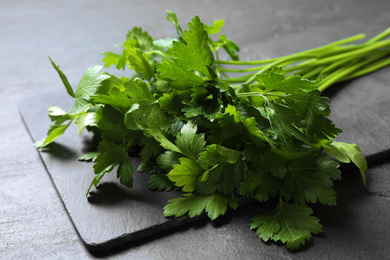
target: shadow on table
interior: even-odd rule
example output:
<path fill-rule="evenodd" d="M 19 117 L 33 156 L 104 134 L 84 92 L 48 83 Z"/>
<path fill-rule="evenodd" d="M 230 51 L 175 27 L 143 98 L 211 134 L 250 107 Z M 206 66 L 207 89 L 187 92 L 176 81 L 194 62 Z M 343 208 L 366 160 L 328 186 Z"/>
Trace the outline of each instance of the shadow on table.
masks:
<path fill-rule="evenodd" d="M 49 145 L 41 150 L 44 153 L 48 154 L 52 157 L 59 160 L 66 161 L 72 161 L 78 158 L 77 154 L 78 153 L 74 150 L 61 144 L 55 142 L 50 144 Z"/>
<path fill-rule="evenodd" d="M 126 188 L 125 188 L 117 183 L 111 182 L 105 182 L 98 185 L 94 191 L 90 191 L 88 198 L 88 202 L 94 205 L 106 207 L 107 206 L 112 206 L 126 200 L 129 200 L 141 202 L 150 202 L 149 197 L 144 195 L 145 194 Z"/>

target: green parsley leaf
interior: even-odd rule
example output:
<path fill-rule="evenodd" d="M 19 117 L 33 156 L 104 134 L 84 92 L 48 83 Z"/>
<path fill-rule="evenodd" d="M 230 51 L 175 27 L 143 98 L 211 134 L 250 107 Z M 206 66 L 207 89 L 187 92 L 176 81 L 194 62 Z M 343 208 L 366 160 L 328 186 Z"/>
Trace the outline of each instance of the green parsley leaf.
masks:
<path fill-rule="evenodd" d="M 236 209 L 238 205 L 238 203 L 234 196 L 233 197 L 228 195 L 222 195 L 217 193 L 213 193 L 215 194 L 211 195 L 209 200 L 206 206 L 206 211 L 208 215 L 208 217 L 212 220 L 214 220 L 220 216 L 225 214 L 227 210 L 228 206 L 234 209 Z"/>
<path fill-rule="evenodd" d="M 129 81 L 124 84 L 126 91 L 126 92 L 129 97 L 130 102 L 133 104 L 137 103 L 140 104 L 148 104 L 155 101 L 153 95 L 148 87 L 148 85 L 142 80 L 138 78 Z"/>
<path fill-rule="evenodd" d="M 282 194 L 286 201 L 291 199 L 296 203 L 303 204 L 306 202 L 316 203 L 318 201 L 323 204 L 332 205 L 336 205 L 336 191 L 332 188 L 333 184 L 332 179 L 340 179 L 340 172 L 337 168 L 339 163 L 332 161 L 330 161 L 328 156 L 316 153 L 317 155 L 313 154 L 294 161 L 290 163 L 284 184 L 282 188 Z"/>
<path fill-rule="evenodd" d="M 74 106 L 71 111 L 78 113 L 82 111 L 90 105 L 89 101 L 91 100 L 91 96 L 95 94 L 101 85 L 103 81 L 109 78 L 109 75 L 101 74 L 102 66 L 93 66 L 88 69 L 84 74 L 77 88 L 75 95 L 76 102 Z"/>
<path fill-rule="evenodd" d="M 292 94 L 298 92 L 303 89 L 304 90 L 316 90 L 318 87 L 318 82 L 305 79 L 303 79 L 298 75 L 293 75 L 286 77 L 284 70 L 280 67 L 274 67 L 269 69 L 266 73 L 263 73 L 257 76 L 256 79 L 259 83 L 265 87 L 265 92 L 280 92 Z"/>
<path fill-rule="evenodd" d="M 224 49 L 232 59 L 233 60 L 239 60 L 239 57 L 237 53 L 239 50 L 240 49 L 238 45 L 234 42 L 226 37 L 227 36 L 223 34 L 219 36 L 219 40 L 218 41 Z"/>
<path fill-rule="evenodd" d="M 151 135 L 159 142 L 162 147 L 168 150 L 178 153 L 182 153 L 182 151 L 164 135 L 159 126 L 154 118 L 150 118 L 150 119 L 148 122 L 148 129 L 145 129 L 146 132 Z"/>
<path fill-rule="evenodd" d="M 212 52 L 207 44 L 208 36 L 198 16 L 195 16 L 189 26 L 189 31 L 184 31 L 183 38 L 185 43 L 177 41 L 173 42 L 172 60 L 165 61 L 158 65 L 157 69 L 161 76 L 171 80 L 172 87 L 187 88 L 193 85 L 201 84 L 205 81 L 200 76 L 196 75 L 193 71 L 201 73 L 209 79 L 212 79 L 209 69 L 214 60 Z"/>
<path fill-rule="evenodd" d="M 214 165 L 220 162 L 225 162 L 231 164 L 236 164 L 239 159 L 242 153 L 239 151 L 232 149 L 227 148 L 220 145 L 214 144 L 207 146 L 206 150 L 201 153 L 200 154 L 198 160 L 199 164 L 206 168 Z"/>
<path fill-rule="evenodd" d="M 78 129 L 78 134 L 81 135 L 85 128 L 96 124 L 96 114 L 94 113 L 83 113 L 75 118 L 74 123 L 77 125 Z"/>
<path fill-rule="evenodd" d="M 164 208 L 164 216 L 172 216 L 179 217 L 187 213 L 189 217 L 194 217 L 200 215 L 205 209 L 210 220 L 214 220 L 220 216 L 225 214 L 227 210 L 228 204 L 231 208 L 236 209 L 238 205 L 237 201 L 233 198 L 227 196 L 221 195 L 216 193 L 210 196 L 195 196 L 191 194 L 186 194 L 181 198 L 177 198 L 169 200 L 167 205 Z"/>
<path fill-rule="evenodd" d="M 53 67 L 57 72 L 61 79 L 67 91 L 67 92 L 71 97 L 76 98 L 76 96 L 67 78 L 64 73 L 60 70 L 59 66 L 54 63 L 49 56 L 49 59 Z"/>
<path fill-rule="evenodd" d="M 149 179 L 148 183 L 147 184 L 147 188 L 151 190 L 156 190 L 160 191 L 163 190 L 168 191 L 177 189 L 177 188 L 173 182 L 168 178 L 166 174 L 152 174 Z"/>
<path fill-rule="evenodd" d="M 92 181 L 86 193 L 86 196 L 88 196 L 88 193 L 89 195 L 91 189 L 93 186 L 97 187 L 97 186 L 100 182 L 100 181 L 105 174 L 107 172 L 102 172 L 98 174 L 97 174 Z"/>
<path fill-rule="evenodd" d="M 291 138 L 293 137 L 308 144 L 310 143 L 310 139 L 304 134 L 298 125 L 303 119 L 303 117 L 295 113 L 295 111 L 288 107 L 284 106 L 274 103 L 268 105 L 272 112 L 267 115 L 271 123 L 271 127 L 277 134 L 280 140 L 280 144 L 284 150 L 288 151 L 292 151 L 300 149 L 301 144 L 297 147 L 295 140 Z"/>
<path fill-rule="evenodd" d="M 107 95 L 100 94 L 91 96 L 91 97 L 95 103 L 110 105 L 114 108 L 123 113 L 123 114 L 127 112 L 131 105 L 130 101 L 128 97 L 125 92 L 121 91 L 118 88 L 114 87 L 109 91 L 109 94 Z"/>
<path fill-rule="evenodd" d="M 131 159 L 125 151 L 125 148 L 123 154 L 122 152 L 122 156 L 117 172 L 117 178 L 119 178 L 121 184 L 125 185 L 126 187 L 130 187 L 130 189 L 133 185 L 133 181 L 134 169 Z"/>
<path fill-rule="evenodd" d="M 134 47 L 135 47 L 143 51 L 148 51 L 152 49 L 153 47 L 153 38 L 149 35 L 147 31 L 143 31 L 141 27 L 133 27 L 133 29 L 127 32 L 127 40 L 124 47 L 126 47 L 128 50 Z"/>
<path fill-rule="evenodd" d="M 257 171 L 264 172 L 269 172 L 276 177 L 280 179 L 284 179 L 287 171 L 286 165 L 287 163 L 286 158 L 274 152 L 270 149 L 261 148 L 257 146 L 253 145 L 249 145 L 245 147 L 244 156 L 245 160 L 249 162 Z"/>
<path fill-rule="evenodd" d="M 128 64 L 128 51 L 129 53 L 128 49 L 125 49 L 123 50 L 121 55 L 119 55 L 119 59 L 117 61 L 116 68 L 119 70 L 124 70 Z"/>
<path fill-rule="evenodd" d="M 274 177 L 267 172 L 262 171 L 246 170 L 244 181 L 241 182 L 240 189 L 240 194 L 250 197 L 255 198 L 259 201 L 267 201 L 271 197 L 275 197 L 279 190 L 279 181 Z"/>
<path fill-rule="evenodd" d="M 190 31 L 184 31 L 183 38 L 185 40 L 186 44 L 179 42 L 173 42 L 173 57 L 175 57 L 177 62 L 184 67 L 201 73 L 211 79 L 209 72 L 208 67 L 212 65 L 214 58 L 212 53 L 208 45 L 207 46 L 208 37 L 207 33 L 204 29 L 203 23 L 202 23 L 197 15 L 192 19 L 192 23 L 188 24 Z"/>
<path fill-rule="evenodd" d="M 161 153 L 162 149 L 159 143 L 153 138 L 148 137 L 144 136 L 145 137 L 142 137 L 139 143 L 139 145 L 143 147 L 139 154 L 141 157 L 142 161 L 147 161 L 152 158 L 156 158 Z"/>
<path fill-rule="evenodd" d="M 34 145 L 38 148 L 42 148 L 53 142 L 57 139 L 62 136 L 71 123 L 73 121 L 70 121 L 70 122 L 64 125 L 51 125 L 47 135 L 44 139 L 37 141 Z"/>
<path fill-rule="evenodd" d="M 182 35 L 183 32 L 176 14 L 173 12 L 169 10 L 166 11 L 167 17 L 166 17 L 168 21 L 169 21 L 176 27 L 177 33 L 179 36 Z"/>
<path fill-rule="evenodd" d="M 246 171 L 245 163 L 241 162 L 232 165 L 224 163 L 220 163 L 216 165 L 210 169 L 206 170 L 197 183 L 196 193 L 203 195 L 210 195 L 216 192 L 227 195 L 231 195 L 235 193 Z"/>
<path fill-rule="evenodd" d="M 180 164 L 180 163 L 179 159 L 183 156 L 179 153 L 170 151 L 166 151 L 165 153 L 160 154 L 157 158 L 157 162 L 161 168 L 167 171 L 167 172 L 171 171 L 174 165 Z"/>
<path fill-rule="evenodd" d="M 203 211 L 207 205 L 209 198 L 208 196 L 195 196 L 191 194 L 186 194 L 182 197 L 169 200 L 167 205 L 164 208 L 164 216 L 173 216 L 178 217 L 182 216 L 188 212 L 188 216 L 192 218 L 192 217 L 199 216 Z"/>
<path fill-rule="evenodd" d="M 191 192 L 195 190 L 196 186 L 196 182 L 199 176 L 201 176 L 204 172 L 204 171 L 197 163 L 192 160 L 183 157 L 179 159 L 180 163 L 173 166 L 173 168 L 167 175 L 172 182 L 175 182 L 176 187 L 184 187 L 181 189 L 185 192 Z"/>
<path fill-rule="evenodd" d="M 245 142 L 249 139 L 259 145 L 264 144 L 265 138 L 261 130 L 257 126 L 255 118 L 244 118 L 240 112 L 235 106 L 229 104 L 225 109 L 225 114 L 219 114 L 218 116 L 220 120 L 218 122 L 221 128 L 213 132 L 210 138 L 212 142 L 217 143 L 223 143 L 225 147 L 234 148 L 238 148 Z M 229 128 L 229 131 L 224 130 Z"/>
<path fill-rule="evenodd" d="M 197 126 L 191 121 L 188 122 L 188 123 L 183 126 L 176 140 L 176 144 L 180 151 L 189 158 L 196 161 L 196 159 L 202 150 L 206 143 L 205 139 L 204 138 L 204 134 L 196 134 L 197 130 Z"/>
<path fill-rule="evenodd" d="M 109 105 L 103 105 L 105 106 L 100 106 L 96 112 L 95 111 L 96 115 L 97 124 L 96 122 L 97 127 L 98 127 L 103 130 L 116 130 L 123 129 L 125 130 L 126 128 L 123 121 L 123 114 L 119 111 L 113 107 Z"/>
<path fill-rule="evenodd" d="M 204 24 L 204 28 L 208 34 L 209 35 L 211 35 L 219 33 L 221 29 L 224 25 L 225 20 L 215 20 L 211 26 Z"/>
<path fill-rule="evenodd" d="M 128 54 L 128 59 L 130 63 L 130 64 L 135 71 L 141 74 L 145 77 L 146 80 L 150 81 L 153 76 L 154 76 L 154 72 L 150 64 L 149 63 L 147 55 L 144 54 L 141 50 L 137 48 L 133 48 Z"/>
<path fill-rule="evenodd" d="M 74 118 L 62 109 L 56 106 L 49 106 L 48 109 L 48 114 L 52 122 L 53 121 L 56 125 L 60 125 L 62 124 L 66 121 Z"/>
<path fill-rule="evenodd" d="M 104 65 L 105 68 L 112 66 L 112 65 L 116 65 L 117 67 L 117 69 L 124 69 L 124 66 L 117 65 L 122 56 L 116 53 L 112 52 L 105 52 L 101 54 L 104 55 L 103 61 Z"/>
<path fill-rule="evenodd" d="M 175 88 L 182 89 L 190 88 L 194 85 L 196 85 L 204 83 L 204 80 L 199 76 L 175 62 L 176 61 L 168 60 L 170 61 L 165 61 L 157 65 L 157 70 L 161 77 L 165 78 L 170 80 L 170 85 Z"/>
<path fill-rule="evenodd" d="M 365 158 L 362 154 L 359 147 L 355 144 L 350 144 L 342 142 L 330 142 L 328 143 L 327 143 L 322 146 L 325 152 L 328 154 L 341 162 L 348 163 L 351 161 L 359 168 L 364 183 L 366 186 L 366 175 L 365 173 L 367 169 L 367 162 Z"/>
<path fill-rule="evenodd" d="M 96 157 L 94 166 L 93 166 L 95 174 L 99 174 L 103 172 L 110 172 L 115 166 L 121 162 L 123 154 L 124 154 L 124 146 L 122 145 L 118 145 L 108 141 L 104 140 L 99 144 L 98 149 L 99 153 L 100 154 Z"/>
<path fill-rule="evenodd" d="M 117 172 L 117 176 L 120 180 L 120 184 L 121 183 L 128 187 L 132 187 L 133 183 L 133 179 L 134 169 L 130 158 L 124 145 L 120 144 L 115 144 L 106 140 L 99 143 L 98 150 L 99 154 L 95 157 L 94 171 L 97 176 L 93 180 L 87 192 L 87 195 L 92 187 L 92 185 L 96 187 L 99 183 L 104 174 L 113 170 L 116 165 L 119 165 Z"/>
<path fill-rule="evenodd" d="M 298 249 L 301 245 L 305 244 L 305 241 L 310 239 L 312 233 L 315 234 L 322 232 L 322 227 L 317 218 L 310 215 L 313 213 L 312 209 L 304 205 L 300 205 L 288 203 L 281 201 L 278 205 L 272 212 L 254 217 L 251 221 L 251 229 L 256 229 L 256 232 L 262 240 L 267 241 L 271 239 L 274 241 L 280 241 L 283 243 L 287 243 L 287 247 L 292 250 Z"/>
<path fill-rule="evenodd" d="M 94 161 L 99 154 L 99 152 L 95 151 L 91 152 L 89 152 L 79 157 L 78 160 L 83 161 L 90 161 L 90 160 Z"/>
<path fill-rule="evenodd" d="M 324 139 L 331 139 L 335 138 L 338 134 L 342 132 L 342 130 L 335 127 L 331 120 L 326 117 L 330 114 L 329 105 L 328 103 L 329 99 L 325 97 L 320 97 L 320 92 L 315 90 L 308 93 L 310 95 L 310 99 L 308 101 L 306 108 L 304 112 L 305 116 L 305 121 L 307 125 L 306 130 L 307 128 L 308 134 L 312 137 L 318 137 Z"/>

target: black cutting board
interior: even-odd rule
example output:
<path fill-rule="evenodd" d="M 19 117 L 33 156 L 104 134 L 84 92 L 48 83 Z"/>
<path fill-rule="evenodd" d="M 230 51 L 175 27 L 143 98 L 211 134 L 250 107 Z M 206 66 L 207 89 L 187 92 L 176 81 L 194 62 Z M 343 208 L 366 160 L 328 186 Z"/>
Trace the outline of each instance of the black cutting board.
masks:
<path fill-rule="evenodd" d="M 180 196 L 179 192 L 166 192 L 150 191 L 146 189 L 146 184 L 150 174 L 134 172 L 134 186 L 130 189 L 121 185 L 117 179 L 115 171 L 108 173 L 102 178 L 101 183 L 96 189 L 92 188 L 87 200 L 86 192 L 94 176 L 92 163 L 79 161 L 76 159 L 91 148 L 92 136 L 87 133 L 77 137 L 77 128 L 71 125 L 62 137 L 58 139 L 47 148 L 39 151 L 42 160 L 52 180 L 76 230 L 88 250 L 95 253 L 103 252 L 127 243 L 127 244 L 169 230 L 198 219 L 190 219 L 185 217 L 176 219 L 167 218 L 163 217 L 163 208 L 167 203 L 169 199 Z M 68 111 L 72 106 L 72 99 L 63 93 L 49 93 L 44 95 L 22 101 L 19 106 L 22 117 L 34 142 L 44 137 L 51 122 L 47 115 L 47 106 L 56 105 Z M 133 164 L 135 169 L 139 163 L 139 158 L 133 158 Z"/>

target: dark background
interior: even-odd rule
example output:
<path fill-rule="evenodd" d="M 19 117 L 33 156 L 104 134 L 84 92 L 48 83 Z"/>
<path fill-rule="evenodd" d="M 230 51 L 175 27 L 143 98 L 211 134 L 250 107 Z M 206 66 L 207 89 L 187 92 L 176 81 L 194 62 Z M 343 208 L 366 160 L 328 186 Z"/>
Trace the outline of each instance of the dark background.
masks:
<path fill-rule="evenodd" d="M 131 1 L 117 0 L 107 1 L 77 0 L 63 1 L 35 0 L 0 0 L 0 259 L 80 259 L 93 258 L 83 246 L 67 215 L 54 187 L 46 171 L 18 112 L 18 104 L 21 100 L 54 91 L 63 94 L 65 90 L 49 61 L 48 55 L 59 65 L 75 88 L 85 70 L 90 66 L 103 63 L 101 53 L 105 51 L 116 51 L 114 45 L 122 43 L 128 30 L 139 25 L 156 39 L 175 36 L 175 29 L 165 18 L 167 9 L 176 12 L 183 27 L 197 13 L 203 22 L 210 24 L 217 19 L 225 19 L 224 33 L 241 46 L 240 58 L 244 60 L 278 56 L 301 50 L 360 33 L 372 36 L 390 26 L 390 1 L 384 0 L 359 1 L 347 0 L 305 0 L 285 1 L 279 0 L 213 1 L 209 0 L 189 1 Z M 250 216 L 244 208 L 216 223 L 202 222 L 161 235 L 122 250 L 111 257 L 121 259 L 289 259 L 294 258 L 361 259 L 384 258 L 389 257 L 389 239 L 387 218 L 390 211 L 389 188 L 384 188 L 386 194 L 362 199 L 347 194 L 345 198 L 355 202 L 348 213 L 348 223 L 336 215 L 324 221 L 326 232 L 322 235 L 315 237 L 306 249 L 297 253 L 289 253 L 284 246 L 262 243 L 253 232 L 249 231 L 248 223 Z M 367 85 L 379 80 L 383 85 L 390 85 L 389 70 L 385 69 L 352 84 L 363 82 Z M 374 168 L 373 173 L 389 172 L 387 165 Z M 371 146 L 362 139 L 362 146 Z M 354 233 L 345 232 L 351 226 Z M 389 126 L 389 120 L 381 124 Z"/>

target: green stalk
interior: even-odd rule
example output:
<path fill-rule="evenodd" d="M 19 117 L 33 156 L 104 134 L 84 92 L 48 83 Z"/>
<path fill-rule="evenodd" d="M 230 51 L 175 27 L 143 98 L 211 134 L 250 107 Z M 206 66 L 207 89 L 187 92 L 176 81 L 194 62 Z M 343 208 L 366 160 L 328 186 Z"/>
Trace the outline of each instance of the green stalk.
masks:
<path fill-rule="evenodd" d="M 263 66 L 251 67 L 253 68 L 240 69 L 236 69 L 224 68 L 220 67 L 219 69 L 220 71 L 236 73 L 243 73 L 257 71 L 263 68 L 266 65 L 261 65 Z"/>
<path fill-rule="evenodd" d="M 390 39 L 385 39 L 390 33 L 390 27 L 364 43 L 353 45 L 342 45 L 362 39 L 365 35 L 361 34 L 340 40 L 323 46 L 292 54 L 271 59 L 251 61 L 226 61 L 216 60 L 217 70 L 226 76 L 225 82 L 234 83 L 252 84 L 258 76 L 270 68 L 277 66 L 283 67 L 284 71 L 288 73 L 294 72 L 300 75 L 305 79 L 309 79 L 317 77 L 321 74 L 326 75 L 319 87 L 319 91 L 323 91 L 331 85 L 335 83 L 358 77 L 367 74 L 384 67 L 390 65 Z M 225 68 L 220 67 L 221 64 L 234 65 L 261 65 L 254 67 L 241 69 Z M 250 73 L 247 75 L 232 78 L 227 76 L 224 72 L 239 73 Z"/>
<path fill-rule="evenodd" d="M 299 65 L 295 67 L 286 68 L 285 70 L 289 72 L 292 71 L 296 70 L 305 66 L 307 65 L 305 64 L 310 64 L 321 58 L 330 56 L 343 53 L 348 51 L 355 50 L 361 48 L 363 44 L 362 45 L 356 46 L 357 45 L 351 46 L 340 46 L 336 49 L 331 50 L 318 55 L 317 57 L 311 60 L 304 62 Z M 255 67 L 243 69 L 236 69 L 219 67 L 220 71 L 236 73 L 243 73 L 257 71 L 264 68 L 267 65 L 263 65 Z M 291 62 L 287 62 L 286 64 L 281 65 L 282 67 L 290 65 L 296 62 L 293 62 L 295 61 Z M 280 58 L 274 59 L 273 63 L 279 59 L 288 57 L 293 55 L 289 55 L 289 56 L 282 57 Z"/>
<path fill-rule="evenodd" d="M 222 82 L 235 83 L 242 83 L 248 80 L 253 74 L 249 74 L 251 75 L 242 76 L 242 77 L 231 78 L 223 80 L 222 81 Z"/>
<path fill-rule="evenodd" d="M 340 45 L 356 41 L 365 38 L 365 34 L 360 34 L 340 40 L 331 43 L 318 47 L 300 52 L 285 56 L 283 56 L 275 58 L 262 60 L 248 61 L 231 61 L 215 60 L 215 64 L 220 64 L 239 65 L 259 65 L 272 63 L 278 60 L 283 58 L 287 58 L 292 56 L 299 55 L 311 54 L 314 52 L 324 51 L 324 50 L 333 48 Z"/>
<path fill-rule="evenodd" d="M 361 62 L 355 64 L 346 68 L 344 67 L 343 67 L 331 74 L 323 81 L 318 89 L 322 92 L 326 89 L 331 85 L 338 82 L 344 81 L 346 76 L 347 76 L 354 73 L 355 72 L 359 69 L 381 58 L 386 55 L 387 55 L 387 53 L 383 53 L 371 57 Z"/>
<path fill-rule="evenodd" d="M 270 68 L 274 67 L 286 62 L 290 62 L 293 63 L 304 60 L 308 58 L 312 58 L 315 57 L 315 54 L 308 54 L 304 53 L 304 54 L 299 53 L 299 56 L 298 54 L 285 57 L 275 61 L 276 62 L 271 63 L 266 66 L 264 66 L 261 70 L 254 74 L 246 81 L 245 80 L 245 84 L 249 84 L 253 82 L 258 75 L 259 75 Z"/>
<path fill-rule="evenodd" d="M 390 35 L 390 27 L 388 28 L 382 32 L 372 38 L 365 43 L 368 43 L 369 44 L 377 42 L 385 38 Z"/>
<path fill-rule="evenodd" d="M 320 74 L 321 72 L 321 71 L 326 67 L 322 66 L 320 67 L 319 67 L 315 69 L 309 70 L 308 72 L 302 73 L 302 76 L 300 76 L 304 79 L 309 79 L 314 77 Z"/>
<path fill-rule="evenodd" d="M 381 42 L 370 45 L 364 44 L 357 46 L 345 46 L 346 48 L 339 47 L 339 48 L 331 51 L 320 54 L 316 57 L 307 61 L 294 66 L 284 68 L 285 72 L 290 72 L 304 69 L 308 67 L 315 67 L 329 63 L 333 63 L 331 66 L 327 68 L 326 72 L 338 66 L 347 62 L 351 59 L 355 59 L 359 57 L 366 56 L 368 52 L 370 52 L 373 50 L 378 49 L 389 44 L 390 40 L 386 40 Z M 275 66 L 276 62 L 281 63 L 286 62 L 286 64 L 278 64 L 283 67 L 290 65 L 297 62 L 302 60 L 299 59 L 295 60 L 294 57 L 299 55 L 294 55 L 290 55 L 283 58 L 283 62 L 281 62 L 282 58 L 279 59 L 268 65 L 264 65 L 257 67 L 243 69 L 239 69 L 219 68 L 219 70 L 226 72 L 239 73 L 243 73 L 257 71 L 263 71 L 271 66 Z M 250 77 L 246 77 L 244 78 L 240 78 L 239 77 L 240 81 Z"/>
<path fill-rule="evenodd" d="M 314 60 L 303 65 L 308 66 L 317 66 L 339 61 L 339 60 L 353 56 L 354 57 L 361 57 L 365 56 L 370 52 L 376 49 L 379 49 L 386 46 L 390 46 L 390 39 L 388 39 L 380 42 L 374 43 L 365 47 L 349 52 L 343 53 L 336 55 L 328 57 L 322 59 Z"/>
<path fill-rule="evenodd" d="M 358 71 L 347 77 L 343 78 L 343 81 L 349 80 L 354 78 L 362 76 L 373 72 L 390 65 L 390 57 L 388 57 L 388 58 L 377 61 L 373 63 L 368 67 Z"/>

